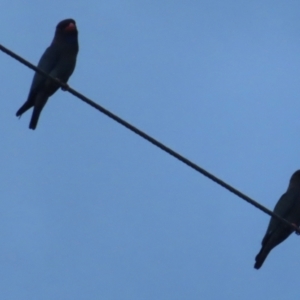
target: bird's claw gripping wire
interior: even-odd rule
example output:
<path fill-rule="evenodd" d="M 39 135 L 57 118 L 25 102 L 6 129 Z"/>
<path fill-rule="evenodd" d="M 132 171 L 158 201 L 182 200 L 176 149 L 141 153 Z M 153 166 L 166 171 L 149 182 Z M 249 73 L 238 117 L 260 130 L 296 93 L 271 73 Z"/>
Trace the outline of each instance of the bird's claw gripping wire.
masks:
<path fill-rule="evenodd" d="M 297 230 L 300 228 L 294 223 L 292 223 L 292 224 L 296 230 L 295 233 L 296 235 L 300 235 L 300 234 Z"/>
<path fill-rule="evenodd" d="M 61 85 L 61 89 L 64 91 L 67 91 L 69 89 L 69 85 L 66 83 L 60 81 Z M 60 80 L 58 78 L 55 79 Z"/>

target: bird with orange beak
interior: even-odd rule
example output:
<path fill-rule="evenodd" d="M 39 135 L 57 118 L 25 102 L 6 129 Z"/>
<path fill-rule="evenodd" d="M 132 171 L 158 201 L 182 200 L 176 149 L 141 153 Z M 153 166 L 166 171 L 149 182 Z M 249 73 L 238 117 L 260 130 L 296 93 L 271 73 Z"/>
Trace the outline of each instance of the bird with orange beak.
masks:
<path fill-rule="evenodd" d="M 51 45 L 46 49 L 37 66 L 46 73 L 58 79 L 64 83 L 66 83 L 73 72 L 75 68 L 77 55 L 79 50 L 78 39 L 78 31 L 76 26 L 76 22 L 72 19 L 67 19 L 58 23 Z M 59 85 L 52 80 L 40 74 L 35 73 L 32 82 L 28 97 L 26 101 L 17 112 L 15 116 L 20 116 L 33 106 L 33 111 L 29 127 L 31 129 L 36 129 L 40 114 L 48 99 L 51 96 L 58 90 Z"/>

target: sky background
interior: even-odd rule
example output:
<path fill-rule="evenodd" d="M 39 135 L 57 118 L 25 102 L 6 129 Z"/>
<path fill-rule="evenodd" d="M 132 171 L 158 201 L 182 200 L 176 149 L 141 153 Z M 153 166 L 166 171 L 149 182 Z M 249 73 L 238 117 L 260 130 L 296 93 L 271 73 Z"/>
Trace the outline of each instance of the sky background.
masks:
<path fill-rule="evenodd" d="M 17 299 L 68 299 L 141 300 L 156 299 L 299 299 L 300 238 L 294 234 L 271 252 L 262 268 L 258 271 L 252 268 L 270 217 L 188 167 L 68 93 L 60 90 L 49 101 L 43 110 L 36 132 L 28 129 L 31 110 L 18 119 L 14 114 L 27 98 L 33 71 L 1 52 L 0 127 L 1 144 L 0 187 L 0 298 L 4 300 Z M 286 189 L 291 175 L 300 165 L 300 1 L 255 0 L 249 1 L 206 0 L 196 1 L 133 1 L 115 0 L 108 1 L 58 0 L 44 1 L 2 0 L 0 35 L 2 44 L 35 64 L 51 41 L 58 21 L 70 17 L 76 20 L 79 32 L 80 50 L 75 71 L 69 81 L 70 86 L 154 137 L 264 205 L 271 209 Z"/>

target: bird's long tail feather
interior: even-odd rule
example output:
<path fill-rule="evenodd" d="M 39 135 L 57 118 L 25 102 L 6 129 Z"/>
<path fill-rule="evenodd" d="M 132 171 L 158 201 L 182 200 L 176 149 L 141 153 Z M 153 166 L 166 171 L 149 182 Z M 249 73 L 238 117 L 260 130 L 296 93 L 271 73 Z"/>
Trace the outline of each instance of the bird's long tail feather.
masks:
<path fill-rule="evenodd" d="M 40 114 L 48 99 L 48 96 L 46 96 L 43 94 L 39 95 L 38 94 L 38 98 L 36 100 L 32 115 L 31 120 L 29 126 L 30 129 L 35 130 L 37 126 Z"/>
<path fill-rule="evenodd" d="M 255 269 L 259 269 L 263 264 L 269 253 L 270 253 L 271 249 L 267 248 L 263 246 L 259 253 L 257 255 L 255 259 L 256 261 L 254 267 Z"/>
<path fill-rule="evenodd" d="M 19 117 L 25 112 L 33 106 L 33 104 L 28 101 L 26 101 L 20 108 L 16 113 L 16 116 Z"/>

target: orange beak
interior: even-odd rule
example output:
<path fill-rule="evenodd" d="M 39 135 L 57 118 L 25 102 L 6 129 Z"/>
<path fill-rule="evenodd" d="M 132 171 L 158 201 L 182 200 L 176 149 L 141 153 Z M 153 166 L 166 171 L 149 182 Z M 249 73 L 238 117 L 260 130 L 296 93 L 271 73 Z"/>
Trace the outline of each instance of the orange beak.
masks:
<path fill-rule="evenodd" d="M 64 30 L 67 31 L 71 31 L 76 30 L 76 25 L 73 23 L 68 23 L 70 24 L 66 27 L 65 28 Z"/>

